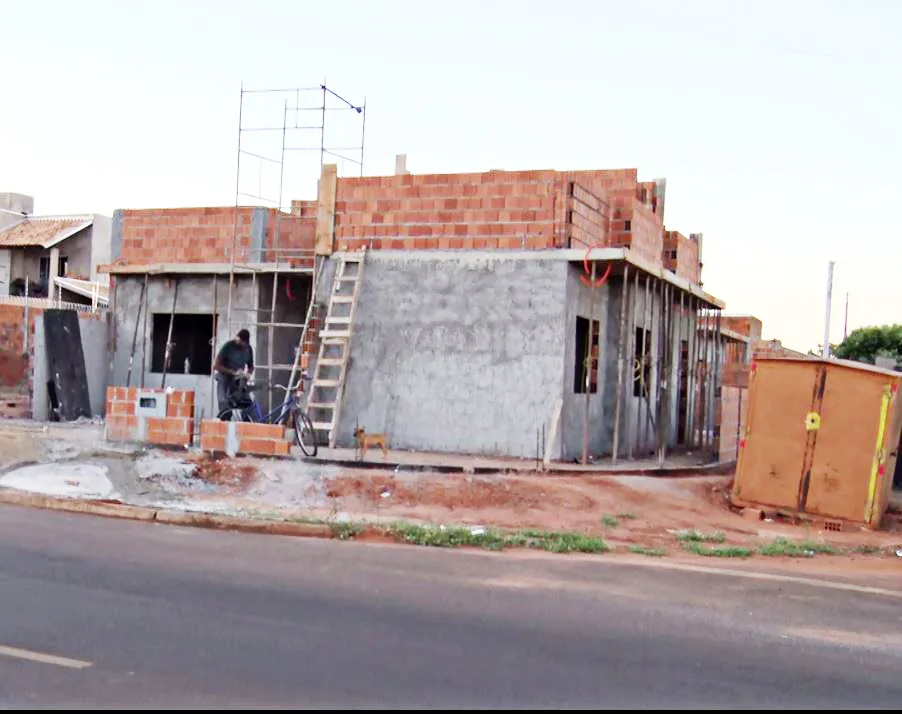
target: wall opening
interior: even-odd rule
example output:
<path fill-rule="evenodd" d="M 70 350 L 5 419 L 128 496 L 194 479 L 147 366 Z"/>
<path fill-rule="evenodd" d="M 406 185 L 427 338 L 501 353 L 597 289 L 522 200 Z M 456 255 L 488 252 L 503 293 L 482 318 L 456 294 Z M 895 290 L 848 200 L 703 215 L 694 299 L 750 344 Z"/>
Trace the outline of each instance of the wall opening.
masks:
<path fill-rule="evenodd" d="M 651 331 L 641 327 L 635 329 L 633 369 L 633 396 L 646 398 L 650 394 L 651 364 Z"/>
<path fill-rule="evenodd" d="M 576 320 L 575 343 L 575 365 L 574 394 L 597 393 L 598 389 L 598 356 L 600 325 L 600 321 L 577 316 Z"/>
<path fill-rule="evenodd" d="M 212 342 L 215 331 L 215 320 L 212 314 L 178 313 L 173 316 L 171 346 L 169 363 L 166 367 L 166 371 L 171 374 L 210 375 L 212 366 Z M 151 373 L 163 373 L 167 337 L 169 332 L 170 313 L 153 314 L 152 333 L 152 356 Z"/>

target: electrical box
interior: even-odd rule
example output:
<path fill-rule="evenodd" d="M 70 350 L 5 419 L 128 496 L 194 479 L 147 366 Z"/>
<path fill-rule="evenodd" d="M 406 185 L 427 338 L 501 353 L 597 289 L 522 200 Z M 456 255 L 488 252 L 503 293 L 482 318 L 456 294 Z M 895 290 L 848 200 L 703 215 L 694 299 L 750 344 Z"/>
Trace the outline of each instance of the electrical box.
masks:
<path fill-rule="evenodd" d="M 164 391 L 144 390 L 138 390 L 136 396 L 135 414 L 139 417 L 167 417 L 167 395 Z"/>

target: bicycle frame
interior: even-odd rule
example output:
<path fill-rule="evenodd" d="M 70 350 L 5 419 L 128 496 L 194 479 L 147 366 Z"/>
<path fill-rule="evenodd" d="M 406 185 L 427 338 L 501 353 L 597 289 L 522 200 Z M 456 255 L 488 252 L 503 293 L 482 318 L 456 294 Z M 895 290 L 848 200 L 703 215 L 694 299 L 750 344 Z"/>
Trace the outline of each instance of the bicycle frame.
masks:
<path fill-rule="evenodd" d="M 253 421 L 258 423 L 277 424 L 284 418 L 297 403 L 296 397 L 292 394 L 288 394 L 283 402 L 267 414 L 264 415 L 260 403 L 255 400 L 253 405 L 245 410 L 245 414 L 251 417 Z"/>

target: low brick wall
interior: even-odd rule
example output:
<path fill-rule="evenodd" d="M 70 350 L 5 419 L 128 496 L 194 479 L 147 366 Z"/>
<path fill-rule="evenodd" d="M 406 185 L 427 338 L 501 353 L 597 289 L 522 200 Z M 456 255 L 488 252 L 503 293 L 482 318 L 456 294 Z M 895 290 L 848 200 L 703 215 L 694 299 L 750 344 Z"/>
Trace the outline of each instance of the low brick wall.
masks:
<path fill-rule="evenodd" d="M 202 420 L 200 429 L 202 450 L 224 453 L 228 451 L 227 445 L 234 444 L 235 453 L 275 456 L 289 456 L 290 444 L 285 438 L 285 427 L 280 425 L 234 422 L 226 422 L 218 420 Z"/>
<path fill-rule="evenodd" d="M 110 441 L 129 442 L 145 442 L 157 445 L 187 447 L 192 445 L 194 429 L 194 414 L 195 394 L 193 390 L 174 390 L 166 394 L 167 406 L 166 417 L 138 416 L 138 392 L 151 392 L 162 395 L 167 391 L 160 389 L 153 390 L 121 387 L 108 387 L 106 395 L 106 439 Z"/>

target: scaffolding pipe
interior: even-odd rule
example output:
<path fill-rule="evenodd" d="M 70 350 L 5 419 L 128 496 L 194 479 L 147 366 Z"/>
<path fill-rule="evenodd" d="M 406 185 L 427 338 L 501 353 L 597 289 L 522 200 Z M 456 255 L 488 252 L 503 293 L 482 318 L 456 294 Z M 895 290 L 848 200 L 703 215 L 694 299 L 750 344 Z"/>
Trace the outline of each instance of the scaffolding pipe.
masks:
<path fill-rule="evenodd" d="M 168 368 L 171 355 L 171 346 L 174 318 L 176 308 L 179 284 L 178 278 L 174 282 L 173 298 L 168 328 L 166 345 L 165 346 L 161 387 L 165 389 Z"/>
<path fill-rule="evenodd" d="M 594 326 L 595 300 L 590 298 L 589 320 L 584 370 L 585 376 L 584 380 L 585 396 L 583 419 L 583 445 L 581 459 L 583 465 L 588 465 L 589 436 L 590 399 L 591 393 L 592 355 L 592 346 Z M 592 285 L 594 285 L 596 273 L 596 264 L 594 261 L 591 266 L 591 273 Z M 594 291 L 590 291 L 590 296 L 594 297 Z"/>
<path fill-rule="evenodd" d="M 711 411 L 715 414 L 720 414 L 722 422 L 721 398 L 722 392 L 721 382 L 722 376 L 723 344 L 721 330 L 721 312 L 718 308 L 716 315 L 715 351 L 716 353 L 715 369 L 712 379 L 712 391 L 714 400 Z M 721 432 L 719 422 L 715 429 L 715 446 L 714 461 L 719 460 L 720 442 Z"/>
<path fill-rule="evenodd" d="M 697 298 L 690 296 L 689 301 L 689 335 L 690 343 L 688 376 L 689 382 L 688 387 L 689 405 L 688 443 L 691 448 L 695 448 L 696 441 L 695 436 L 695 431 L 697 420 L 697 400 L 695 392 L 697 385 L 698 326 L 699 319 Z"/>
<path fill-rule="evenodd" d="M 625 343 L 625 328 L 627 317 L 627 309 L 629 278 L 629 264 L 624 265 L 623 287 L 620 310 L 618 369 L 617 378 L 612 454 L 612 463 L 616 463 L 618 458 L 623 394 L 624 363 L 626 354 Z"/>
<path fill-rule="evenodd" d="M 634 378 L 629 380 L 629 387 L 625 392 L 625 400 L 627 404 L 633 404 L 632 394 L 630 393 L 635 375 L 636 346 L 634 337 L 638 321 L 637 317 L 639 282 L 639 273 L 636 269 L 634 277 L 634 283 L 630 305 L 630 317 L 629 321 L 630 327 L 627 331 L 626 337 L 627 341 L 627 363 L 633 366 L 629 374 Z M 634 444 L 638 435 L 638 426 L 634 436 L 629 410 L 627 409 L 624 417 L 627 428 L 627 458 L 631 460 L 634 456 Z"/>
<path fill-rule="evenodd" d="M 651 346 L 653 311 L 650 299 L 651 276 L 646 275 L 645 288 L 645 298 L 643 308 L 643 335 L 641 348 L 642 352 L 642 359 L 640 377 L 640 416 L 643 409 L 646 417 L 642 424 L 642 451 L 648 451 L 648 427 L 651 422 L 652 417 L 650 409 L 650 394 L 651 387 L 650 383 L 652 370 L 647 370 L 648 379 L 646 379 L 646 363 L 652 359 L 648 351 Z"/>
<path fill-rule="evenodd" d="M 210 414 L 211 418 L 218 417 L 218 409 L 216 408 L 215 369 L 217 353 L 218 337 L 218 289 L 217 276 L 213 275 L 212 279 L 213 301 L 213 320 L 211 346 L 211 361 L 210 374 L 211 378 L 210 401 Z"/>
<path fill-rule="evenodd" d="M 142 311 L 145 309 L 145 302 L 148 285 L 148 276 L 145 272 L 142 288 L 141 297 L 138 308 L 133 336 L 126 381 L 126 388 L 130 387 L 137 341 L 138 331 L 141 324 Z"/>
<path fill-rule="evenodd" d="M 141 381 L 141 386 L 142 390 L 146 386 L 145 379 L 147 364 L 147 316 L 150 311 L 149 307 L 150 297 L 148 284 L 148 290 L 145 294 L 145 306 L 143 318 L 142 335 L 142 358 Z M 145 281 L 148 279 L 145 273 Z"/>
<path fill-rule="evenodd" d="M 241 155 L 242 136 L 243 106 L 244 91 L 242 82 L 240 93 L 239 111 L 238 148 L 236 174 L 236 191 L 232 241 L 230 253 L 230 262 L 228 296 L 227 303 L 226 333 L 231 335 L 232 323 L 232 310 L 237 238 L 239 223 L 239 213 L 238 209 L 240 197 Z"/>
<path fill-rule="evenodd" d="M 662 356 L 663 374 L 661 396 L 661 412 L 659 428 L 659 447 L 657 456 L 658 466 L 663 467 L 666 458 L 667 444 L 669 436 L 672 389 L 672 354 L 673 350 L 672 337 L 672 326 L 671 285 L 664 283 L 662 287 L 662 329 L 664 350 Z"/>

